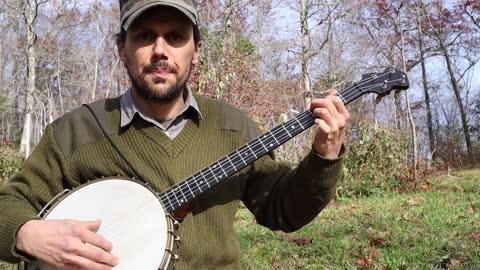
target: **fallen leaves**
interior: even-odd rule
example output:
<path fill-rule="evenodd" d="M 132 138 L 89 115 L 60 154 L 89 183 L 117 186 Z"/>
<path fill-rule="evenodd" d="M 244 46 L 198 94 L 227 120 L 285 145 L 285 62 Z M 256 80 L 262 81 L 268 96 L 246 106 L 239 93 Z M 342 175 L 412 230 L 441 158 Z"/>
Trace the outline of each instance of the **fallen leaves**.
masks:
<path fill-rule="evenodd" d="M 421 188 L 421 189 L 425 191 L 428 190 L 430 190 L 432 188 L 432 184 L 427 181 L 419 187 Z"/>
<path fill-rule="evenodd" d="M 439 262 L 438 266 L 439 266 L 443 269 L 451 269 L 452 267 L 455 268 L 456 266 L 460 266 L 462 263 L 462 261 L 457 259 L 451 258 L 449 257 L 451 256 L 445 255 L 447 256 L 443 256 L 441 261 Z"/>
<path fill-rule="evenodd" d="M 368 228 L 367 229 L 367 233 L 370 239 L 370 245 L 375 246 L 385 246 L 388 239 L 387 238 L 389 234 L 389 233 L 385 231 L 381 231 L 379 232 L 374 229 L 370 227 Z"/>
<path fill-rule="evenodd" d="M 456 184 L 453 186 L 454 190 L 462 192 L 466 191 L 464 189 L 464 188 L 457 184 Z"/>
<path fill-rule="evenodd" d="M 358 259 L 357 263 L 361 270 L 362 269 L 369 269 L 373 267 L 376 261 L 380 258 L 382 254 L 381 253 L 379 249 L 369 247 L 364 249 L 364 253 L 367 253 L 367 255 Z M 380 269 L 382 269 L 387 270 L 388 268 L 384 266 L 380 266 L 379 270 Z"/>
<path fill-rule="evenodd" d="M 298 237 L 293 234 L 284 234 L 283 239 L 289 242 L 295 243 L 296 244 L 300 246 L 304 246 L 305 245 L 310 244 L 313 242 L 313 238 L 311 237 Z"/>
<path fill-rule="evenodd" d="M 411 198 L 406 201 L 407 204 L 413 206 L 417 205 L 425 200 L 422 196 L 417 195 Z"/>

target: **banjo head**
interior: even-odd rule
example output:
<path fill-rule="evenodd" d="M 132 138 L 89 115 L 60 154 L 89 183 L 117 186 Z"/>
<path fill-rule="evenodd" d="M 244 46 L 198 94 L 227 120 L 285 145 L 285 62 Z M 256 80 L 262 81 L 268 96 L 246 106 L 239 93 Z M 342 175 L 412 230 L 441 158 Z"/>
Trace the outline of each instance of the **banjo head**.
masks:
<path fill-rule="evenodd" d="M 173 221 L 165 211 L 157 195 L 143 184 L 135 181 L 118 178 L 104 178 L 104 179 L 92 181 L 69 193 L 58 201 L 42 218 L 46 220 L 59 219 L 71 219 L 83 221 L 102 220 L 98 233 L 113 243 L 112 253 L 119 258 L 119 264 L 112 269 L 120 270 L 143 269 L 147 270 L 166 269 L 170 267 L 175 256 L 173 252 L 175 239 Z M 58 268 L 51 268 L 38 261 L 35 269 L 49 270 Z M 32 269 L 29 264 L 28 269 Z"/>

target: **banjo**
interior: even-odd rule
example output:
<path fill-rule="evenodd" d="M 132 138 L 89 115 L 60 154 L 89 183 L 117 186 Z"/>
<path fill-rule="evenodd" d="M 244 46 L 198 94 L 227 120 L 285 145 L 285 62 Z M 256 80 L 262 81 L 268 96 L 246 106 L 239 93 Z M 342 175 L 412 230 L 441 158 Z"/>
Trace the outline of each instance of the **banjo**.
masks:
<path fill-rule="evenodd" d="M 102 223 L 97 233 L 112 242 L 113 246 L 111 253 L 119 258 L 119 264 L 112 269 L 121 270 L 142 269 L 146 270 L 165 269 L 172 269 L 175 261 L 178 257 L 175 253 L 177 243 L 180 239 L 176 234 L 178 223 L 172 214 L 204 192 L 221 181 L 226 179 L 313 125 L 314 117 L 310 111 L 305 111 L 285 123 L 278 126 L 254 139 L 179 183 L 162 192 L 158 191 L 146 182 L 120 177 L 111 177 L 94 180 L 80 186 L 72 191 L 66 190 L 53 198 L 39 213 L 39 217 L 45 220 L 62 219 L 71 219 L 84 221 L 101 219 Z M 382 97 L 393 90 L 408 90 L 409 84 L 406 74 L 392 67 L 380 73 L 365 73 L 360 80 L 336 94 L 347 104 L 367 93 L 375 93 Z M 39 260 L 24 265 L 27 270 L 58 270 Z M 131 228 L 142 228 L 136 230 Z"/>

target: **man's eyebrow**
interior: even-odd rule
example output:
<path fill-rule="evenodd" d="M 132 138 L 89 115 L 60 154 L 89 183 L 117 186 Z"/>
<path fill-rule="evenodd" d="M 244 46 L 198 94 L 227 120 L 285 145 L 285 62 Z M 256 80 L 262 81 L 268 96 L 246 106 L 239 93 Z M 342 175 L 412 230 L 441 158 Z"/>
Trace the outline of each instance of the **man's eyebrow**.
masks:
<path fill-rule="evenodd" d="M 140 25 L 132 27 L 132 29 L 130 30 L 137 31 L 148 31 L 152 30 L 147 26 L 143 25 Z"/>

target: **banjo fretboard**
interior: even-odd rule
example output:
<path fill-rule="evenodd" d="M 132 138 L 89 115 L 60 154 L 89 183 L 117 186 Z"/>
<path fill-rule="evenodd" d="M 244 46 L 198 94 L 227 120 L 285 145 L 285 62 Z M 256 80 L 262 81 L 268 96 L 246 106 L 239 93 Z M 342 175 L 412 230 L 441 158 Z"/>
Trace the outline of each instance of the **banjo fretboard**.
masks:
<path fill-rule="evenodd" d="M 314 117 L 310 111 L 305 111 L 285 123 L 278 126 L 254 139 L 191 176 L 182 182 L 171 187 L 160 194 L 160 199 L 167 212 L 170 213 L 184 205 L 215 185 L 231 176 L 310 127 L 314 124 Z M 393 68 L 390 68 L 379 74 L 375 73 L 366 74 L 362 76 L 362 80 L 350 86 L 336 94 L 347 104 L 367 93 L 372 92 L 383 95 L 389 92 L 393 89 L 408 89 L 408 81 L 405 73 L 399 71 Z"/>

